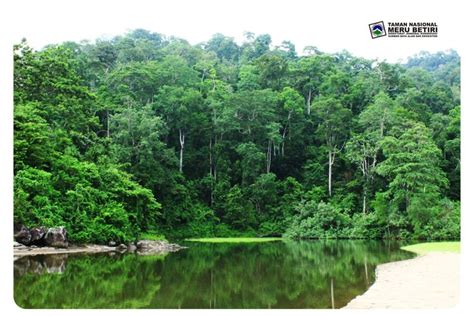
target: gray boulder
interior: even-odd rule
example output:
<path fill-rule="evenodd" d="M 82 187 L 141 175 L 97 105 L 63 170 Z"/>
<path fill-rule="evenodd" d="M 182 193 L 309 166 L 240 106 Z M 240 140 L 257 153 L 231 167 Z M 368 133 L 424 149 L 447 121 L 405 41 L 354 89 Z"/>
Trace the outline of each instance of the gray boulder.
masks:
<path fill-rule="evenodd" d="M 166 242 L 162 241 L 146 240 L 139 240 L 136 245 L 138 250 L 157 249 L 163 249 Z"/>
<path fill-rule="evenodd" d="M 56 228 L 49 228 L 46 233 L 44 237 L 44 241 L 46 246 L 61 248 L 68 248 L 67 232 L 65 228 L 63 227 L 58 227 Z"/>
<path fill-rule="evenodd" d="M 159 240 L 160 241 L 148 240 L 141 240 L 137 242 L 137 250 L 139 254 L 149 254 L 160 253 L 173 252 L 186 248 L 176 244 L 171 244 L 164 240 L 163 241 Z"/>
<path fill-rule="evenodd" d="M 22 225 L 20 226 L 18 230 L 15 231 L 14 236 L 15 241 L 16 241 L 24 245 L 29 245 L 31 241 L 32 236 L 31 235 L 30 230 L 28 230 L 28 228 Z"/>
<path fill-rule="evenodd" d="M 36 228 L 30 229 L 30 233 L 31 237 L 30 244 L 35 245 L 41 245 L 45 242 L 44 241 L 43 239 L 46 233 L 46 231 L 45 227 L 40 227 Z"/>

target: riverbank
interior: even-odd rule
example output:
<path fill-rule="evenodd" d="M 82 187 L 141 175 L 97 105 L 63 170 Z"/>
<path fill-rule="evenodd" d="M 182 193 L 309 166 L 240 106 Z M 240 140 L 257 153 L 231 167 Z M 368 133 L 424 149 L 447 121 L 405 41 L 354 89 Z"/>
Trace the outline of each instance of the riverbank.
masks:
<path fill-rule="evenodd" d="M 112 247 L 101 245 L 92 245 L 76 246 L 71 246 L 67 248 L 43 247 L 14 247 L 14 260 L 24 256 L 46 255 L 55 254 L 60 254 L 83 253 L 91 253 L 108 252 L 117 251 L 116 247 Z"/>
<path fill-rule="evenodd" d="M 14 246 L 14 260 L 26 256 L 61 254 L 84 253 L 118 252 L 137 252 L 140 254 L 158 254 L 179 251 L 177 250 L 187 248 L 176 244 L 169 243 L 164 240 L 160 240 L 156 241 L 152 240 L 142 240 L 136 243 L 138 244 L 124 245 L 120 245 L 116 247 L 95 244 L 77 245 L 72 245 L 67 248 L 47 247 L 26 246 L 16 243 Z"/>
<path fill-rule="evenodd" d="M 375 283 L 363 294 L 352 300 L 345 308 L 358 309 L 383 308 L 450 308 L 457 304 L 459 297 L 459 281 L 460 255 L 457 251 L 438 251 L 436 245 L 428 247 L 422 246 L 413 248 L 423 250 L 414 252 L 422 254 L 413 259 L 377 265 Z"/>

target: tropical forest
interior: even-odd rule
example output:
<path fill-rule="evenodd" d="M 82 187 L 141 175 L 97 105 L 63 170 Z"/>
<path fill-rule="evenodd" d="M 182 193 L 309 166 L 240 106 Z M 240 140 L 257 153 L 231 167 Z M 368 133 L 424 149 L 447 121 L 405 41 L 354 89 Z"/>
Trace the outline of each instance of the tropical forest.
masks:
<path fill-rule="evenodd" d="M 298 53 L 291 40 L 275 44 L 269 34 L 246 33 L 242 44 L 222 34 L 216 34 L 204 43 L 190 44 L 187 40 L 139 29 L 125 34 L 93 41 L 67 42 L 33 50 L 25 39 L 14 47 L 14 222 L 29 227 L 66 227 L 70 241 L 79 244 L 129 243 L 152 236 L 175 240 L 209 237 L 281 237 L 289 239 L 335 239 L 460 240 L 460 57 L 454 50 L 435 53 L 422 52 L 398 63 L 360 58 L 348 52 L 326 53 L 311 45 Z"/>

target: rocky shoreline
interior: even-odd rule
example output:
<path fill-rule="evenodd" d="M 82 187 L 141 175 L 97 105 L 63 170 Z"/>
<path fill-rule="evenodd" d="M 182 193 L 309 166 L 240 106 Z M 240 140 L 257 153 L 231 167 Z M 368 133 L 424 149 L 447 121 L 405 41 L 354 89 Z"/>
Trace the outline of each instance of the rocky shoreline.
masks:
<path fill-rule="evenodd" d="M 121 244 L 117 246 L 112 246 L 92 244 L 80 245 L 71 245 L 67 248 L 49 247 L 27 246 L 14 241 L 14 260 L 18 259 L 25 256 L 45 255 L 56 254 L 87 253 L 115 252 L 124 253 L 136 253 L 139 255 L 156 255 L 179 251 L 179 250 L 187 248 L 176 244 L 166 242 L 168 241 L 163 241 L 141 240 L 134 244 L 127 245 Z"/>
<path fill-rule="evenodd" d="M 57 254 L 84 253 L 117 252 L 119 253 L 132 252 L 141 255 L 146 255 L 163 254 L 180 250 L 186 248 L 177 244 L 170 243 L 165 240 L 141 240 L 127 245 L 123 244 L 118 244 L 111 240 L 108 245 L 87 244 L 83 245 L 79 245 L 69 244 L 67 237 L 67 232 L 64 227 L 46 228 L 42 227 L 29 229 L 22 225 L 15 227 L 14 242 L 14 260 L 26 256 Z"/>

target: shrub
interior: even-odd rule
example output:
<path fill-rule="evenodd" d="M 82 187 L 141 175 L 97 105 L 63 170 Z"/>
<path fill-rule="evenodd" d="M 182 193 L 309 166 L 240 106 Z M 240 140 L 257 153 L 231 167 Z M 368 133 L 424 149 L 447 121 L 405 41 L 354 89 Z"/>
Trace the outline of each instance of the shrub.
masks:
<path fill-rule="evenodd" d="M 297 208 L 299 213 L 293 222 L 285 233 L 286 237 L 297 239 L 307 238 L 311 239 L 340 238 L 347 238 L 349 234 L 348 230 L 350 221 L 350 217 L 342 210 L 329 204 L 322 202 L 317 203 L 315 200 L 300 203 Z"/>

